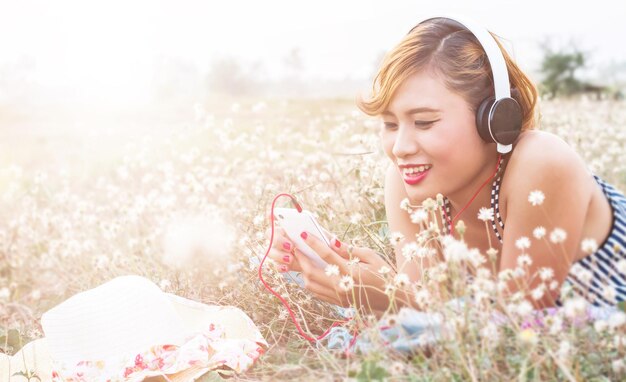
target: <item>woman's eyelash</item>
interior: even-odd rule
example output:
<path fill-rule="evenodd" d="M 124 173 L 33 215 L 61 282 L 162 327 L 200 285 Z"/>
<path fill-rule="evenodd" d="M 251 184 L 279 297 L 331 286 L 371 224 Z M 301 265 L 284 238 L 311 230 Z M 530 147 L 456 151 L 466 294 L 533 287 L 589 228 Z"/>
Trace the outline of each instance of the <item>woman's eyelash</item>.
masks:
<path fill-rule="evenodd" d="M 427 126 L 437 121 L 415 121 L 415 125 L 420 126 Z M 397 124 L 393 123 L 386 122 L 385 124 L 384 122 L 384 127 L 388 129 L 395 128 Z"/>

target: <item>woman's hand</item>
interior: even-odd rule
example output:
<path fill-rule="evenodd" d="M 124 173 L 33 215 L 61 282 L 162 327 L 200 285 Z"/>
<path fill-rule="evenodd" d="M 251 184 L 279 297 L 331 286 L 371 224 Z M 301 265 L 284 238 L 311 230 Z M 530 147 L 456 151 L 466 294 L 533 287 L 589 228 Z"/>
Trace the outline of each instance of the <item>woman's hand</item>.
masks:
<path fill-rule="evenodd" d="M 373 250 L 365 247 L 353 247 L 341 242 L 335 238 L 331 242 L 331 248 L 315 236 L 309 233 L 301 235 L 305 242 L 325 261 L 329 264 L 325 269 L 317 267 L 310 259 L 296 248 L 295 257 L 301 267 L 306 289 L 322 300 L 345 307 L 350 305 L 363 306 L 369 310 L 386 310 L 389 304 L 389 298 L 384 292 L 386 281 L 379 271 L 385 267 L 391 272 L 389 264 Z M 393 275 L 387 274 L 387 279 L 393 278 Z"/>
<path fill-rule="evenodd" d="M 283 228 L 276 226 L 275 225 L 274 238 L 268 257 L 275 261 L 278 265 L 278 269 L 280 272 L 295 271 L 301 272 L 302 270 L 298 260 L 294 255 L 295 246 L 293 242 L 290 241 Z M 268 239 L 271 237 L 271 228 L 267 228 L 266 235 Z"/>

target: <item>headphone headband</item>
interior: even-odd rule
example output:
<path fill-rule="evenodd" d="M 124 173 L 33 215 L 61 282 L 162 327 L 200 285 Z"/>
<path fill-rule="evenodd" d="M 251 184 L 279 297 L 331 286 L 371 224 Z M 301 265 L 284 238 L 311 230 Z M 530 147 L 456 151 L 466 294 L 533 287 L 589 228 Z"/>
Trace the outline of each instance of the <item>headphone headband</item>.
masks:
<path fill-rule="evenodd" d="M 466 28 L 476 37 L 483 48 L 488 58 L 493 76 L 494 81 L 495 99 L 497 100 L 510 97 L 510 89 L 508 72 L 503 54 L 495 40 L 488 30 L 479 23 L 465 16 L 460 16 L 451 15 L 447 16 L 432 16 L 424 19 L 418 23 L 418 25 L 428 20 L 439 18 L 449 19 L 458 23 Z"/>

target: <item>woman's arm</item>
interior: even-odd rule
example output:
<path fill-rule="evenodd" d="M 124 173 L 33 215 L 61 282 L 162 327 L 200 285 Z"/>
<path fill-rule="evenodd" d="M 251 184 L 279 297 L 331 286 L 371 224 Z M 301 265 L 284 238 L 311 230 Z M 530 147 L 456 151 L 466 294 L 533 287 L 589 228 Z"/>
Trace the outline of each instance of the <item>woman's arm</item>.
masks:
<path fill-rule="evenodd" d="M 544 284 L 536 273 L 543 268 L 551 268 L 554 272 L 554 280 L 558 282 L 558 288 L 552 289 L 545 287 L 543 297 L 530 301 L 537 308 L 553 306 L 558 297 L 560 288 L 568 273 L 580 245 L 583 225 L 593 191 L 589 176 L 583 161 L 566 143 L 559 138 L 550 134 L 537 134 L 520 143 L 514 151 L 515 161 L 511 160 L 507 170 L 510 174 L 507 194 L 506 217 L 499 271 L 518 267 L 519 256 L 523 253 L 528 255 L 532 263 L 525 267 L 527 273 L 521 279 L 522 283 L 528 283 L 528 290 L 539 288 Z M 542 204 L 533 206 L 529 201 L 529 194 L 535 190 L 539 190 L 546 196 Z M 546 228 L 546 236 L 540 239 L 533 237 L 533 230 L 540 226 Z M 561 243 L 558 236 L 549 238 L 556 228 L 566 231 L 566 238 Z M 512 279 L 507 283 L 511 294 L 519 291 L 520 286 Z M 517 242 L 522 237 L 530 238 L 530 248 L 524 248 L 524 240 Z"/>

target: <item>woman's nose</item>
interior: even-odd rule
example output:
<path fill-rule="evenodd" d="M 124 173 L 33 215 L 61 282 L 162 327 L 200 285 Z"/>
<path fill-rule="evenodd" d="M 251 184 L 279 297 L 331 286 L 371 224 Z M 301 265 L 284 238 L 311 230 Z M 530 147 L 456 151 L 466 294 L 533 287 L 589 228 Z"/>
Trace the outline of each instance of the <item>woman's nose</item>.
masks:
<path fill-rule="evenodd" d="M 417 141 L 415 136 L 411 134 L 411 130 L 407 128 L 399 127 L 397 132 L 392 150 L 393 155 L 397 157 L 404 157 L 416 153 L 419 149 L 419 145 Z"/>

